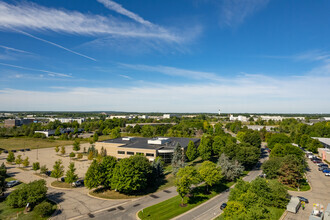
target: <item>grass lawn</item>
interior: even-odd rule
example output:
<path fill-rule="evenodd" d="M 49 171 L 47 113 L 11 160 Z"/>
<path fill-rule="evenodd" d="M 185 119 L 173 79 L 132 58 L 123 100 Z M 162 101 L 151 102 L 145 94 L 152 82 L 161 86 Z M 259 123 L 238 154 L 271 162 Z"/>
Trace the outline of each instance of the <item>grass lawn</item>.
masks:
<path fill-rule="evenodd" d="M 50 217 L 45 217 L 43 218 L 36 214 L 33 210 L 30 212 L 29 212 L 26 214 L 23 213 L 24 209 L 24 207 L 22 208 L 13 208 L 7 205 L 6 203 L 7 202 L 2 199 L 0 201 L 0 219 L 5 220 L 15 219 L 22 220 L 45 220 L 49 218 Z M 56 210 L 56 206 L 54 203 L 53 209 L 54 211 Z M 53 202 L 49 201 L 50 202 L 53 204 Z M 18 217 L 18 218 L 15 217 L 19 216 Z"/>
<path fill-rule="evenodd" d="M 304 181 L 300 181 L 299 191 L 306 191 L 310 190 L 310 186 L 306 181 L 306 179 L 302 180 Z M 294 188 L 287 186 L 286 185 L 287 190 L 294 191 L 298 191 L 298 188 Z"/>
<path fill-rule="evenodd" d="M 73 140 L 53 140 L 37 138 L 23 137 L 15 137 L 11 138 L 0 138 L 0 145 L 2 149 L 11 150 L 15 149 L 15 150 L 27 148 L 33 149 L 40 148 L 47 148 L 54 147 L 58 145 L 60 146 L 69 145 L 73 144 Z"/>
<path fill-rule="evenodd" d="M 195 196 L 189 198 L 185 198 L 185 203 L 188 204 L 184 207 L 180 206 L 182 200 L 179 195 L 171 198 L 162 202 L 146 208 L 139 212 L 138 215 L 141 219 L 147 219 L 145 220 L 154 219 L 161 220 L 170 219 L 175 217 L 199 205 L 220 193 L 234 184 L 234 182 L 230 182 L 225 184 L 220 184 L 212 188 L 210 194 L 205 194 L 205 186 L 200 186 L 193 189 L 193 195 Z"/>
<path fill-rule="evenodd" d="M 51 186 L 61 188 L 76 188 L 71 185 L 71 184 L 64 182 L 59 181 L 55 181 L 51 183 Z"/>

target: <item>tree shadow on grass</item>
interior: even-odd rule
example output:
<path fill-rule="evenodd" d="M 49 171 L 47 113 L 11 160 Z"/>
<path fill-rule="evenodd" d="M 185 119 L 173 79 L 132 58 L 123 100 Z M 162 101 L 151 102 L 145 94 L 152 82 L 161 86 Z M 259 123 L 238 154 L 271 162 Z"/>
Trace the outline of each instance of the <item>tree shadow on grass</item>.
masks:
<path fill-rule="evenodd" d="M 55 202 L 60 203 L 64 201 L 64 197 L 63 199 L 64 192 L 52 192 L 47 194 L 47 198 L 48 198 L 55 201 Z"/>

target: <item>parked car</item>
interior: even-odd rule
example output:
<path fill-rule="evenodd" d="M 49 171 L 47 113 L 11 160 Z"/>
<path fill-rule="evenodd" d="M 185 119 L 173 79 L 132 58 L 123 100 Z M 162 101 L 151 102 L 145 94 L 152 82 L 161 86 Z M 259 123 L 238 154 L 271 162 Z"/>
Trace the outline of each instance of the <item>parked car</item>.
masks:
<path fill-rule="evenodd" d="M 7 153 L 8 153 L 8 150 L 5 150 L 2 152 Z"/>
<path fill-rule="evenodd" d="M 315 163 L 320 163 L 323 162 L 319 159 L 313 159 L 312 162 Z"/>
<path fill-rule="evenodd" d="M 328 168 L 328 164 L 324 164 L 319 167 L 324 167 Z"/>
<path fill-rule="evenodd" d="M 61 182 L 65 182 L 65 177 L 63 177 L 59 180 L 61 180 Z"/>
<path fill-rule="evenodd" d="M 330 173 L 330 169 L 328 167 L 327 169 L 323 169 L 322 172 L 325 173 Z"/>
<path fill-rule="evenodd" d="M 51 171 L 47 171 L 44 173 L 48 176 L 52 175 L 51 174 Z"/>
<path fill-rule="evenodd" d="M 305 203 L 309 203 L 308 199 L 300 196 L 298 196 L 299 200 L 305 202 Z"/>
<path fill-rule="evenodd" d="M 24 152 L 25 150 L 24 149 L 20 149 L 19 151 Z"/>
<path fill-rule="evenodd" d="M 14 153 L 18 151 L 15 150 L 10 150 Z"/>
<path fill-rule="evenodd" d="M 30 149 L 28 148 L 26 149 L 24 150 L 26 151 L 30 151 Z"/>
<path fill-rule="evenodd" d="M 319 171 L 323 171 L 324 169 L 328 169 L 328 167 L 324 167 L 322 166 L 318 168 Z"/>
<path fill-rule="evenodd" d="M 315 164 L 320 167 L 321 166 L 325 164 L 322 162 L 317 163 Z"/>
<path fill-rule="evenodd" d="M 227 203 L 222 203 L 220 207 L 221 210 L 225 209 L 227 205 Z"/>
<path fill-rule="evenodd" d="M 330 176 L 330 173 L 325 173 L 325 176 Z"/>
<path fill-rule="evenodd" d="M 313 159 L 314 157 L 314 155 L 313 154 L 309 154 L 306 156 L 310 159 Z"/>
<path fill-rule="evenodd" d="M 20 184 L 20 181 L 16 180 L 12 180 L 14 181 L 10 181 L 6 183 L 6 187 L 9 188 L 13 187 Z"/>
<path fill-rule="evenodd" d="M 75 187 L 84 186 L 84 180 L 82 179 L 80 180 L 75 181 L 77 182 L 75 182 L 71 184 Z"/>

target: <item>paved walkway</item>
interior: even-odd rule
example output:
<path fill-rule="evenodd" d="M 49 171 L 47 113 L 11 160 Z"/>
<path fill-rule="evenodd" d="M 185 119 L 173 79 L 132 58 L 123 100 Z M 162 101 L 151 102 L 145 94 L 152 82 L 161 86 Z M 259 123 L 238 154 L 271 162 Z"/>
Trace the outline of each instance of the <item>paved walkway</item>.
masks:
<path fill-rule="evenodd" d="M 305 192 L 289 191 L 290 195 L 297 196 L 302 196 L 308 199 L 309 203 L 305 205 L 305 210 L 300 209 L 296 214 L 288 212 L 284 219 L 287 220 L 293 220 L 308 219 L 312 211 L 314 203 L 321 204 L 323 205 L 325 210 L 330 200 L 330 176 L 325 176 L 322 172 L 318 171 L 318 166 L 307 159 L 310 170 L 307 173 L 307 178 L 313 188 L 309 191 Z"/>

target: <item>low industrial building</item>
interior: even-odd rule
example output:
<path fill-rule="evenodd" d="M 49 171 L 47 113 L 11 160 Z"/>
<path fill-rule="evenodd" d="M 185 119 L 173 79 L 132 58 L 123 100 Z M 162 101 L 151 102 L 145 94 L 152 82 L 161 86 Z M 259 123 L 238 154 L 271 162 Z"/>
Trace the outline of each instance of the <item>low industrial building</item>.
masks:
<path fill-rule="evenodd" d="M 194 138 L 179 138 L 175 137 L 167 138 L 152 138 L 130 137 L 124 137 L 122 138 L 117 138 L 95 143 L 95 147 L 100 153 L 102 148 L 107 152 L 107 155 L 113 156 L 119 159 L 125 158 L 129 157 L 133 155 L 143 155 L 147 157 L 149 161 L 153 161 L 156 157 L 160 157 L 167 163 L 171 162 L 173 153 L 175 148 L 178 143 L 185 152 L 190 141 L 194 143 L 196 148 L 199 145 L 200 139 Z"/>
<path fill-rule="evenodd" d="M 34 119 L 6 119 L 4 122 L 4 127 L 8 128 L 15 127 L 23 125 L 28 125 L 34 122 Z"/>
<path fill-rule="evenodd" d="M 318 154 L 321 158 L 323 160 L 329 161 L 330 163 L 330 149 L 326 148 L 318 148 Z"/>

